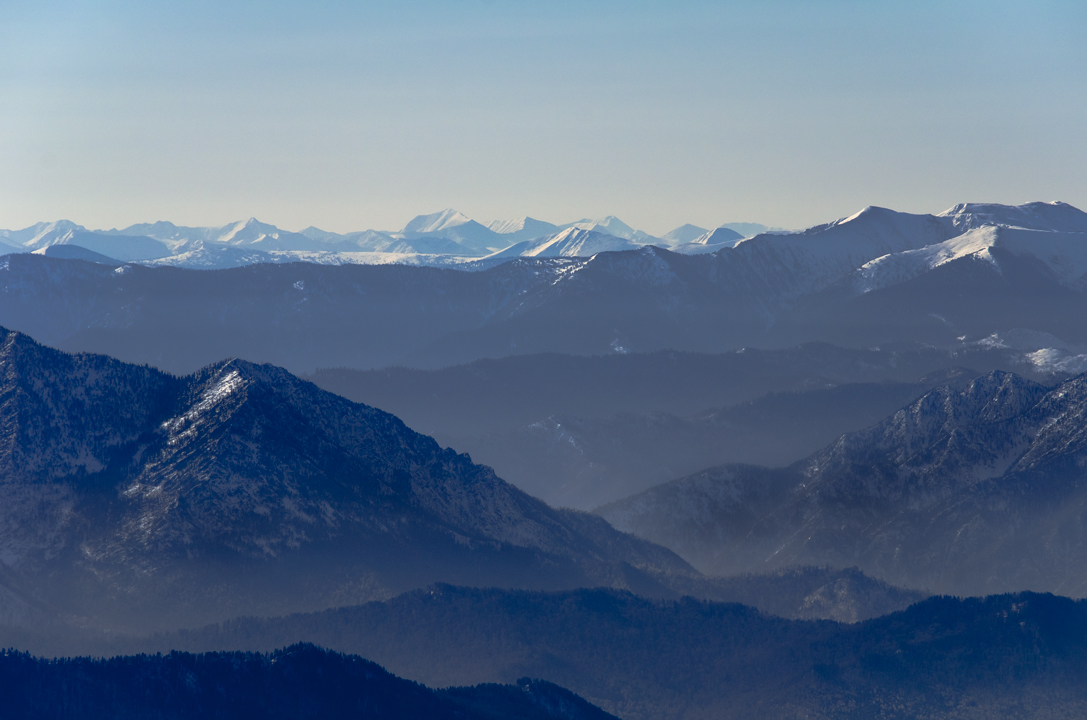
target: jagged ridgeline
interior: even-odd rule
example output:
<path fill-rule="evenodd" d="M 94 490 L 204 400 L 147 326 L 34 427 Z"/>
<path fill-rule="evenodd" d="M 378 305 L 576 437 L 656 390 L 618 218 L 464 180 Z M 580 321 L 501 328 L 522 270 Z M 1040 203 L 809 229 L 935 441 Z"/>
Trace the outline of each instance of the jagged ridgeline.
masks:
<path fill-rule="evenodd" d="M 363 602 L 437 581 L 530 588 L 618 585 L 653 595 L 668 592 L 657 578 L 697 574 L 669 550 L 615 531 L 597 516 L 551 508 L 497 478 L 493 472 L 413 431 L 392 415 L 332 395 L 275 367 L 231 360 L 181 378 L 96 355 L 70 355 L 43 347 L 20 333 L 2 331 L 0 346 L 0 544 L 6 592 L 34 611 L 116 628 L 173 628 L 246 614 L 275 614 Z"/>

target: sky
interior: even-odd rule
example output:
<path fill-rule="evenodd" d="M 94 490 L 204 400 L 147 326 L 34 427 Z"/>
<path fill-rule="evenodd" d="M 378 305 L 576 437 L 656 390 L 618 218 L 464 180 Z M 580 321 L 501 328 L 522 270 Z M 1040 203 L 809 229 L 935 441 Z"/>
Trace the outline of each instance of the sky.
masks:
<path fill-rule="evenodd" d="M 843 217 L 871 204 L 912 212 L 939 212 L 959 202 L 1062 200 L 1087 210 L 1087 8 L 1082 0 L 957 2 L 844 0 L 644 1 L 468 0 L 376 2 L 4 0 L 0 4 L 0 229 L 65 218 L 95 229 L 162 220 L 188 225 L 221 225 L 251 216 L 293 231 L 312 225 L 328 230 L 399 229 L 413 216 L 453 207 L 480 221 L 529 216 L 558 223 L 612 214 L 654 235 L 688 222 L 705 227 L 744 221 L 796 229 Z"/>

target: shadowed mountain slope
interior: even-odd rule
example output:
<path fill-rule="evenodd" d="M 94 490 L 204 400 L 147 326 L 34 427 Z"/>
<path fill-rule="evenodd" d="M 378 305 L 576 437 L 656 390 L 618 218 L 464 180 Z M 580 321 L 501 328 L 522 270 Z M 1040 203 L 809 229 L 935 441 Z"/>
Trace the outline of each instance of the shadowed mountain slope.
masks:
<path fill-rule="evenodd" d="M 1075 596 L 1087 595 L 1087 506 L 1083 489 L 1087 476 L 1087 376 L 1078 376 L 1050 389 L 1009 373 L 994 372 L 977 379 L 964 389 L 938 388 L 869 429 L 845 435 L 827 448 L 788 468 L 773 470 L 749 466 L 722 466 L 662 485 L 598 510 L 616 526 L 669 546 L 705 571 L 727 574 L 799 564 L 858 565 L 863 571 L 898 585 L 969 594 L 1022 589 L 1047 590 Z"/>
<path fill-rule="evenodd" d="M 494 468 L 501 477 L 553 505 L 589 509 L 713 465 L 736 462 L 782 466 L 809 455 L 844 433 L 864 428 L 941 384 L 966 382 L 993 368 L 1032 371 L 1022 352 L 980 345 L 957 352 L 938 349 L 858 350 L 811 344 L 786 350 L 755 350 L 713 355 L 672 352 L 584 357 L 551 354 L 518 356 L 429 371 L 395 368 L 373 371 L 320 369 L 308 378 L 325 389 L 396 414 L 414 427 Z"/>
<path fill-rule="evenodd" d="M 671 593 L 652 577 L 694 572 L 669 551 L 613 530 L 596 516 L 553 509 L 500 480 L 493 472 L 413 431 L 392 415 L 332 395 L 275 367 L 231 360 L 180 378 L 95 355 L 69 355 L 40 346 L 21 334 L 5 331 L 0 338 L 0 561 L 32 598 L 68 614 L 119 627 L 171 627 L 249 612 L 273 614 L 367 600 L 436 581 L 543 588 L 615 584 L 652 594 Z"/>

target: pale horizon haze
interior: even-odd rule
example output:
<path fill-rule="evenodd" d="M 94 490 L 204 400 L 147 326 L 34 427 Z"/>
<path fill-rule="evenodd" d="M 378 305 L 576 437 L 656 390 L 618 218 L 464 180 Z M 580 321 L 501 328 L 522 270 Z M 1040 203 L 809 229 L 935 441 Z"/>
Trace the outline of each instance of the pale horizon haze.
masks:
<path fill-rule="evenodd" d="M 1087 208 L 1087 4 L 1068 0 L 969 2 L 814 0 L 534 3 L 518 0 L 447 2 L 11 2 L 0 4 L 0 229 L 65 218 L 95 229 L 164 220 L 186 225 L 221 225 L 253 216 L 291 231 L 314 225 L 327 230 L 400 229 L 412 216 L 452 207 L 479 221 L 529 216 L 557 223 L 611 214 L 656 235 L 688 222 L 707 227 L 744 221 L 797 229 L 851 214 L 870 204 L 911 212 L 938 212 L 960 202 L 1059 200 Z"/>

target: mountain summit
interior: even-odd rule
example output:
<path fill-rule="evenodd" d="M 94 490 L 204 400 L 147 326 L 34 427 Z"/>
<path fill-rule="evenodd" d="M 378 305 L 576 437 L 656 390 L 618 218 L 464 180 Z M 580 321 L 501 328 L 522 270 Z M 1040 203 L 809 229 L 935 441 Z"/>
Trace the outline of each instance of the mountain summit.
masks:
<path fill-rule="evenodd" d="M 1033 589 L 1087 597 L 1087 504 L 1083 492 L 1087 477 L 1087 375 L 1079 375 L 1051 389 L 1010 373 L 995 371 L 977 378 L 964 388 L 938 387 L 869 429 L 843 435 L 828 447 L 787 468 L 773 469 L 736 465 L 713 468 L 604 507 L 600 512 L 616 526 L 674 548 L 706 572 L 729 574 L 806 564 L 852 567 L 896 584 L 943 593 L 973 595 Z"/>
<path fill-rule="evenodd" d="M 437 581 L 543 588 L 612 584 L 661 593 L 653 574 L 693 571 L 669 551 L 618 533 L 594 516 L 553 509 L 502 481 L 491 471 L 411 430 L 394 416 L 332 395 L 273 366 L 229 360 L 180 378 L 95 355 L 69 355 L 38 345 L 22 334 L 0 330 L 0 560 L 25 594 L 60 611 L 114 626 L 177 626 L 242 614 L 273 614 L 359 602 Z"/>

